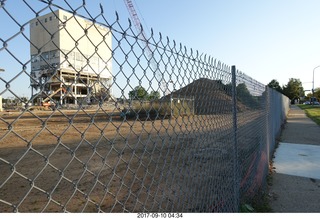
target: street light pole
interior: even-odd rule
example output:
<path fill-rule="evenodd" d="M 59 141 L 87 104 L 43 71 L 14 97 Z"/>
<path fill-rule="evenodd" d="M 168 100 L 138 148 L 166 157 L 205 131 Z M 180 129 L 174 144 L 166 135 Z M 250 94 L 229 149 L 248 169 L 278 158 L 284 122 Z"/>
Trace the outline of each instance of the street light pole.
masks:
<path fill-rule="evenodd" d="M 313 70 L 313 75 L 312 88 L 312 104 L 314 101 L 313 102 L 314 98 L 313 100 L 314 96 L 314 77 L 315 69 L 319 67 L 320 67 L 320 65 L 318 66 L 316 66 Z"/>

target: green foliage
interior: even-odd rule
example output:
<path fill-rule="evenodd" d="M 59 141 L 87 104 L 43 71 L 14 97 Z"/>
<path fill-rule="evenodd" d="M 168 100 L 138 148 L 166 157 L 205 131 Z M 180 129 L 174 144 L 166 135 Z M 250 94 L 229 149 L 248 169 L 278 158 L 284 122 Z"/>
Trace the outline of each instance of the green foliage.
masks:
<path fill-rule="evenodd" d="M 14 99 L 10 98 L 2 98 L 2 103 L 7 104 L 12 104 L 27 103 L 28 101 L 29 100 L 25 97 L 15 97 Z"/>
<path fill-rule="evenodd" d="M 257 98 L 257 97 L 252 96 L 247 87 L 245 84 L 246 83 L 241 83 L 236 87 L 237 95 L 238 100 L 244 104 L 250 107 L 251 107 L 255 108 L 259 106 L 259 102 Z"/>
<path fill-rule="evenodd" d="M 151 101 L 158 100 L 160 97 L 160 93 L 157 91 L 152 91 L 151 90 L 150 95 L 144 87 L 140 86 L 136 86 L 133 90 L 129 92 L 129 98 L 132 100 L 147 100 Z"/>
<path fill-rule="evenodd" d="M 241 201 L 240 208 L 240 212 L 243 213 L 263 213 L 272 212 L 272 209 L 270 205 L 270 198 L 268 194 L 268 190 L 265 186 L 265 188 L 261 188 L 257 190 L 254 196 L 242 202 Z"/>
<path fill-rule="evenodd" d="M 283 88 L 283 94 L 287 96 L 290 100 L 301 98 L 299 97 L 304 96 L 304 89 L 303 89 L 301 81 L 299 79 L 291 78 L 290 78 L 288 83 Z"/>
<path fill-rule="evenodd" d="M 251 95 L 248 89 L 247 90 L 247 86 L 243 83 L 242 83 L 238 85 L 236 89 L 237 89 L 237 96 L 241 99 L 250 98 L 251 96 Z"/>
<path fill-rule="evenodd" d="M 149 95 L 148 96 L 148 100 L 152 101 L 153 100 L 158 100 L 160 97 L 160 93 L 157 91 L 151 91 Z"/>
<path fill-rule="evenodd" d="M 240 212 L 245 213 L 250 213 L 255 211 L 255 209 L 249 204 L 243 204 L 242 206 L 241 204 L 240 211 Z"/>
<path fill-rule="evenodd" d="M 320 88 L 316 88 L 318 89 L 315 89 L 314 96 L 315 97 L 319 100 L 320 100 Z"/>
<path fill-rule="evenodd" d="M 320 100 L 320 88 L 316 88 L 314 92 L 314 96 L 317 100 Z M 307 100 L 308 100 L 312 99 L 310 98 L 313 97 L 313 94 L 312 93 L 308 93 L 307 96 Z"/>
<path fill-rule="evenodd" d="M 276 90 L 281 93 L 283 93 L 283 89 L 281 87 L 279 83 L 276 79 L 274 79 L 270 82 L 269 82 L 267 86 Z"/>
<path fill-rule="evenodd" d="M 136 86 L 133 90 L 128 93 L 130 94 L 128 94 L 130 99 L 133 100 L 143 100 L 147 99 L 148 93 L 144 87 L 140 86 Z"/>
<path fill-rule="evenodd" d="M 306 113 L 309 118 L 310 118 L 319 125 L 320 125 L 320 106 L 318 105 L 298 105 L 301 109 L 305 110 Z"/>

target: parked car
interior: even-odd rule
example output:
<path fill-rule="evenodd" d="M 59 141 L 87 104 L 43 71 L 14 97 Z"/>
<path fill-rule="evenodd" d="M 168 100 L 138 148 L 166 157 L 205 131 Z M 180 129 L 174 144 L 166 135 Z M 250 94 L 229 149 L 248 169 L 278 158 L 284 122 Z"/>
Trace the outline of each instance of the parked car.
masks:
<path fill-rule="evenodd" d="M 308 101 L 307 101 L 302 104 L 307 105 L 320 105 L 320 103 L 317 101 L 312 102 Z"/>

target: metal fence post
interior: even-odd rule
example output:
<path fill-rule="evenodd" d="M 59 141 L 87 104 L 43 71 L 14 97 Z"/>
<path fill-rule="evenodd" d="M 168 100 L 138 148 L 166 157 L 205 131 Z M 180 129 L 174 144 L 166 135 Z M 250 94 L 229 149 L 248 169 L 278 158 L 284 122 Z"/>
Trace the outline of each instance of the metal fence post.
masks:
<path fill-rule="evenodd" d="M 233 163 L 234 170 L 233 174 L 234 180 L 234 211 L 238 213 L 239 207 L 239 203 L 240 195 L 239 172 L 238 156 L 237 137 L 237 96 L 236 85 L 237 87 L 236 80 L 236 66 L 233 65 L 231 69 L 232 77 L 232 102 L 233 110 L 232 108 L 233 114 L 233 130 L 234 150 L 233 157 L 234 165 Z"/>

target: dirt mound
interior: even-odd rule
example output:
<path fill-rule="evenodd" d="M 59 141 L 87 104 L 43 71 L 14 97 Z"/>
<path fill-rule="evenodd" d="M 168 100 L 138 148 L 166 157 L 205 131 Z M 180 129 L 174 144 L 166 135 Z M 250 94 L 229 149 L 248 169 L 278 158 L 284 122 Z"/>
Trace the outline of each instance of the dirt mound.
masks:
<path fill-rule="evenodd" d="M 202 115 L 214 114 L 219 113 L 231 113 L 233 108 L 232 97 L 232 89 L 231 85 L 224 85 L 221 81 L 217 80 L 213 80 L 205 78 L 201 78 L 196 80 L 182 88 L 173 92 L 162 99 L 169 99 L 171 98 L 184 100 L 185 99 L 194 100 L 194 108 L 195 114 Z M 248 107 L 238 101 L 237 106 L 237 111 L 243 111 L 248 108 Z"/>

